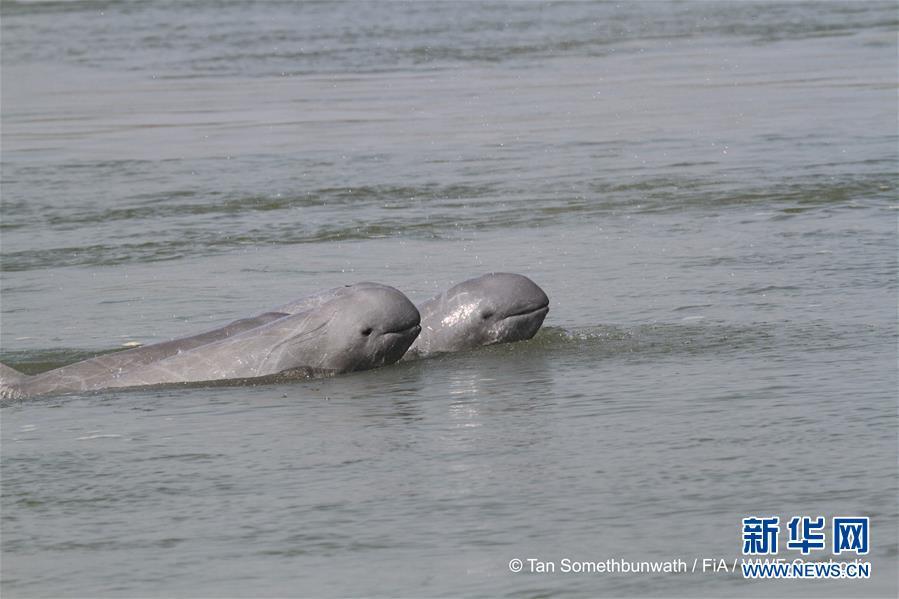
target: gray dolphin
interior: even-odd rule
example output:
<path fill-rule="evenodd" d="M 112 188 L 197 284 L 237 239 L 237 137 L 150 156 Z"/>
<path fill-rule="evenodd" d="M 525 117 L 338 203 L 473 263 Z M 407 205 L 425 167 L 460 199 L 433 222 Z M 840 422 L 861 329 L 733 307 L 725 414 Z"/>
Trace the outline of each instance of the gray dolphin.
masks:
<path fill-rule="evenodd" d="M 545 292 L 528 277 L 513 273 L 494 272 L 464 281 L 418 306 L 421 317 L 421 331 L 403 359 L 409 359 L 472 349 L 486 345 L 519 341 L 532 338 L 540 328 L 548 312 L 549 301 Z M 325 297 L 341 292 L 341 287 L 274 308 L 274 312 L 292 313 L 304 309 Z M 372 283 L 360 283 L 356 285 L 367 285 Z"/>
<path fill-rule="evenodd" d="M 529 339 L 536 334 L 548 312 L 549 301 L 545 292 L 530 279 L 522 275 L 510 273 L 489 273 L 482 276 L 464 281 L 418 306 L 421 317 L 422 332 L 415 340 L 407 353 L 406 358 L 426 357 L 435 354 L 465 350 L 491 344 L 511 342 Z"/>
<path fill-rule="evenodd" d="M 135 349 L 101 356 L 33 376 L 27 376 L 0 364 L 0 397 L 25 397 L 44 394 L 173 383 L 253 378 L 293 371 L 331 374 L 372 368 L 398 361 L 420 332 L 418 311 L 405 295 L 394 288 L 376 283 L 362 283 L 328 290 L 247 319 L 243 319 L 204 333 Z"/>

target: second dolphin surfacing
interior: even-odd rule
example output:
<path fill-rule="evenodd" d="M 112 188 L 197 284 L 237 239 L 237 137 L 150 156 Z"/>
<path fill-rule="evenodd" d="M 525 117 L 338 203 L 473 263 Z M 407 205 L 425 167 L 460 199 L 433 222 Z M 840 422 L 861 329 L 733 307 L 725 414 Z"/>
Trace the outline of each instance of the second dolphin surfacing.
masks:
<path fill-rule="evenodd" d="M 458 284 L 418 306 L 421 317 L 421 332 L 408 351 L 405 359 L 409 359 L 465 350 L 487 345 L 532 339 L 542 325 L 549 308 L 549 300 L 545 292 L 528 277 L 512 273 L 489 273 Z"/>
<path fill-rule="evenodd" d="M 90 359 L 33 376 L 26 376 L 3 367 L 0 391 L 4 397 L 25 397 L 44 394 L 175 383 L 254 378 L 295 370 L 326 373 L 337 373 L 374 368 L 398 361 L 420 332 L 418 311 L 405 295 L 391 287 L 374 283 L 362 283 L 326 291 L 253 318 L 244 319 L 206 333 Z"/>

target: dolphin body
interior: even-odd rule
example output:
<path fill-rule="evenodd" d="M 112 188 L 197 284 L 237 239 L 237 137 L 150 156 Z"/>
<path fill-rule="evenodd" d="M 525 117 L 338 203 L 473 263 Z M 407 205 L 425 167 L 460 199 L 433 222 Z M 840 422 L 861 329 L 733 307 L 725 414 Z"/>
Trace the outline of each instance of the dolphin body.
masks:
<path fill-rule="evenodd" d="M 332 289 L 309 296 L 256 316 L 235 321 L 225 326 L 196 335 L 97 357 L 29 377 L 0 363 L 0 398 L 19 398 L 49 394 L 175 383 L 254 378 L 288 372 L 331 374 L 368 369 L 396 362 L 402 357 L 420 331 L 420 314 L 407 297 L 393 287 L 367 282 Z"/>
<path fill-rule="evenodd" d="M 418 306 L 421 317 L 421 333 L 412 344 L 404 359 L 412 359 L 432 356 L 438 354 L 473 349 L 481 346 L 525 340 L 532 338 L 540 328 L 549 310 L 549 300 L 545 292 L 528 277 L 512 273 L 490 273 L 464 281 Z"/>
<path fill-rule="evenodd" d="M 326 290 L 288 303 L 253 317 L 238 320 L 222 327 L 191 336 L 124 351 L 104 355 L 29 377 L 0 363 L 0 397 L 15 398 L 46 394 L 182 382 L 223 380 L 260 377 L 292 370 L 324 374 L 366 369 L 393 363 L 400 359 L 415 359 L 488 345 L 529 339 L 537 333 L 548 312 L 549 301 L 544 291 L 526 276 L 510 273 L 489 273 L 458 284 L 420 305 L 413 326 L 409 300 L 395 289 L 378 283 L 364 282 Z M 356 323 L 360 333 L 370 329 L 384 340 L 380 348 L 371 349 L 367 360 L 364 348 L 352 354 L 353 335 L 345 335 L 345 356 L 341 363 L 332 352 L 329 360 L 323 337 L 339 337 L 337 325 L 323 331 L 319 327 L 323 315 L 344 310 L 365 320 L 352 298 L 381 295 L 381 301 L 397 302 L 391 323 L 378 329 Z M 277 347 L 283 349 L 287 339 L 294 339 L 293 359 L 277 364 L 270 357 Z M 317 331 L 303 335 L 304 328 Z M 318 322 L 314 317 L 316 311 L 320 311 Z M 270 359 L 262 358 L 267 351 Z"/>

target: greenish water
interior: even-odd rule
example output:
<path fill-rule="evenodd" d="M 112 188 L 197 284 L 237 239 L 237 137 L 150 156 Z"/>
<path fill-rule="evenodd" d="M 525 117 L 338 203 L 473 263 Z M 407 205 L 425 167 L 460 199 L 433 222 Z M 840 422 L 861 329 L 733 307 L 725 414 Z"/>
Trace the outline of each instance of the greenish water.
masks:
<path fill-rule="evenodd" d="M 897 218 L 896 7 L 894 3 L 490 3 L 2 2 L 2 178 L 0 222 L 0 360 L 34 373 L 135 342 L 150 343 L 210 327 L 324 288 L 367 279 L 394 285 L 418 302 L 466 278 L 494 270 L 527 273 L 552 300 L 545 327 L 533 341 L 329 379 L 250 387 L 176 388 L 37 399 L 2 408 L 2 592 L 10 596 L 895 596 L 897 592 Z M 740 519 L 754 514 L 871 517 L 871 580 L 751 582 L 734 573 L 667 575 L 513 574 L 510 559 L 650 560 L 741 557 Z"/>

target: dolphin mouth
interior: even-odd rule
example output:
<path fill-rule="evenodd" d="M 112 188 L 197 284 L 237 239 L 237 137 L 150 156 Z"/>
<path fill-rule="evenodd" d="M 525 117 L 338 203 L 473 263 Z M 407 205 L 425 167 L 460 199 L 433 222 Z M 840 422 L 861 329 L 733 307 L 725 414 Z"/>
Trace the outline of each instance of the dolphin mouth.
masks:
<path fill-rule="evenodd" d="M 506 319 L 513 318 L 527 317 L 529 316 L 540 315 L 545 316 L 548 312 L 549 308 L 548 304 L 544 304 L 536 308 L 533 308 L 524 310 L 514 313 L 510 314 L 505 317 Z"/>
<path fill-rule="evenodd" d="M 390 349 L 383 357 L 380 363 L 382 365 L 391 364 L 400 360 L 417 338 L 421 330 L 420 324 L 415 324 L 410 327 L 393 331 L 386 331 L 382 334 L 382 338 L 387 336 L 386 344 Z"/>
<path fill-rule="evenodd" d="M 420 333 L 421 329 L 420 324 L 416 324 L 409 327 L 395 330 L 385 331 L 381 335 L 395 335 L 404 336 L 412 334 L 412 335 L 416 336 Z"/>

